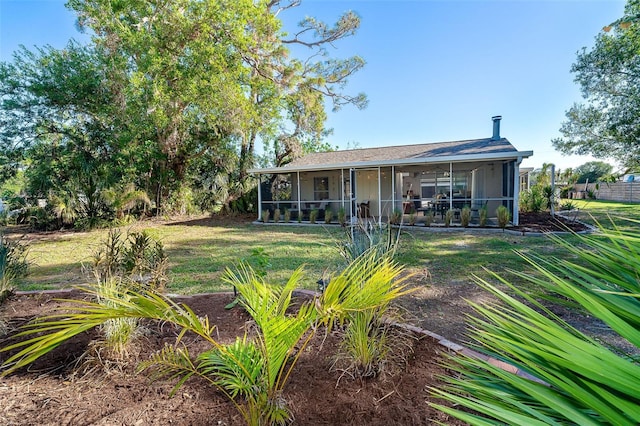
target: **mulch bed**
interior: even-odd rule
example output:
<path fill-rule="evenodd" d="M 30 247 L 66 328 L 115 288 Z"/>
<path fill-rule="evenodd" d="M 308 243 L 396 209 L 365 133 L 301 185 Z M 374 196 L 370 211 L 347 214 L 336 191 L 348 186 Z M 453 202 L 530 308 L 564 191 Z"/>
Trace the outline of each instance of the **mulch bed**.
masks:
<path fill-rule="evenodd" d="M 127 363 L 111 362 L 90 349 L 99 335 L 95 330 L 78 336 L 39 360 L 29 368 L 0 379 L 0 425 L 240 425 L 244 422 L 231 403 L 217 391 L 199 380 L 191 379 L 171 398 L 170 393 L 175 383 L 170 381 L 150 382 L 144 374 L 135 374 L 135 365 L 163 347 L 164 343 L 173 343 L 179 330 L 167 324 L 159 325 L 149 323 L 142 339 L 131 349 Z M 319 333 L 302 355 L 283 394 L 293 414 L 295 425 L 429 425 L 438 422 L 454 425 L 464 424 L 429 407 L 428 403 L 435 401 L 429 393 L 429 387 L 439 385 L 439 376 L 448 373 L 440 364 L 448 350 L 429 337 L 413 341 L 413 352 L 408 358 L 408 362 L 392 375 L 369 380 L 356 380 L 344 375 L 339 381 L 340 373 L 330 369 L 340 340 L 337 335 Z M 232 299 L 231 294 L 194 296 L 181 299 L 201 315 L 207 315 L 216 326 L 219 340 L 230 341 L 243 332 L 250 319 L 241 308 L 223 309 Z M 12 330 L 34 317 L 60 308 L 63 304 L 52 297 L 85 297 L 79 293 L 69 292 L 52 296 L 47 294 L 14 296 L 2 305 L 2 315 Z M 183 341 L 193 355 L 207 348 L 205 344 L 188 334 Z M 0 362 L 7 358 L 7 353 L 1 353 Z M 8 344 L 6 337 L 0 346 Z"/>

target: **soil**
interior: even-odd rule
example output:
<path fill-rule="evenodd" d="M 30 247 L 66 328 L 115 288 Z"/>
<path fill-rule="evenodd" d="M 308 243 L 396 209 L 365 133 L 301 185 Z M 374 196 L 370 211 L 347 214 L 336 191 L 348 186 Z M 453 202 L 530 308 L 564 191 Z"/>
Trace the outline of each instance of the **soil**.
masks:
<path fill-rule="evenodd" d="M 96 349 L 97 331 L 92 331 L 78 336 L 37 361 L 29 368 L 0 379 L 0 425 L 239 425 L 244 423 L 232 404 L 220 393 L 200 380 L 191 379 L 170 398 L 175 381 L 164 380 L 151 383 L 144 374 L 135 374 L 135 365 L 163 347 L 167 343 L 174 343 L 179 330 L 167 324 L 159 325 L 151 323 L 145 325 L 145 333 L 131 349 L 125 361 L 111 361 Z M 440 364 L 447 349 L 429 337 L 409 340 L 413 347 L 405 363 L 398 363 L 384 375 L 374 379 L 358 380 L 331 369 L 339 340 L 336 334 L 318 333 L 301 357 L 283 395 L 293 415 L 295 425 L 425 425 L 437 422 L 454 425 L 464 424 L 429 407 L 428 403 L 435 401 L 429 393 L 429 387 L 439 385 L 438 376 L 448 373 Z M 250 322 L 248 315 L 238 307 L 228 310 L 223 307 L 234 298 L 229 294 L 187 296 L 177 300 L 188 304 L 198 315 L 207 315 L 217 326 L 218 340 L 227 342 L 242 334 Z M 52 298 L 87 297 L 78 293 L 67 292 L 55 294 L 15 295 L 3 305 L 3 313 L 11 330 L 36 317 L 60 308 L 62 303 Z M 193 336 L 187 335 L 183 341 L 192 354 L 209 348 Z M 2 353 L 0 362 L 7 358 L 7 353 Z"/>
<path fill-rule="evenodd" d="M 530 213 L 519 212 L 519 226 L 508 228 L 513 230 L 520 231 L 524 233 L 531 232 L 539 233 L 552 232 L 581 232 L 588 231 L 590 228 L 578 221 L 572 220 L 563 216 L 560 214 L 553 216 L 548 212 L 528 212 Z"/>

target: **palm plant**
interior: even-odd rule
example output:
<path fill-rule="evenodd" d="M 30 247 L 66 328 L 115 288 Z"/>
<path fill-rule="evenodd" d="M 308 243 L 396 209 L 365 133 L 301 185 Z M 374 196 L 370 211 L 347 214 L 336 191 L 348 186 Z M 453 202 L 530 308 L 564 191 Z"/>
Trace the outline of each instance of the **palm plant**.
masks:
<path fill-rule="evenodd" d="M 102 196 L 108 206 L 114 210 L 117 219 L 124 219 L 136 205 L 141 204 L 147 207 L 151 205 L 151 201 L 146 193 L 141 190 L 136 190 L 134 183 L 130 183 L 118 188 L 111 188 L 102 192 Z"/>
<path fill-rule="evenodd" d="M 494 275 L 514 292 L 518 298 L 511 297 L 493 285 L 476 277 L 477 282 L 496 296 L 506 306 L 472 304 L 480 317 L 472 319 L 474 347 L 485 355 L 508 363 L 527 374 L 515 376 L 487 361 L 461 356 L 450 359 L 450 367 L 459 374 L 445 380 L 450 384 L 443 389 L 433 391 L 442 397 L 472 411 L 463 411 L 438 405 L 437 408 L 471 424 L 484 425 L 500 423 L 533 425 L 564 424 L 599 425 L 603 424 L 636 425 L 640 423 L 640 397 L 638 391 L 640 380 L 640 367 L 637 360 L 617 348 L 608 347 L 573 328 L 530 295 Z M 636 347 L 640 349 L 640 287 L 637 279 L 640 268 L 640 237 L 637 233 L 599 228 L 603 236 L 576 236 L 578 245 L 557 236 L 550 238 L 575 256 L 570 259 L 545 258 L 522 255 L 534 269 L 536 273 L 514 272 L 516 276 L 544 289 L 551 298 L 585 310 L 591 315 L 599 319 Z"/>
<path fill-rule="evenodd" d="M 296 314 L 287 314 L 292 298 L 292 293 L 303 277 L 302 269 L 296 270 L 284 286 L 269 285 L 247 266 L 241 266 L 234 271 L 227 270 L 225 280 L 237 288 L 242 297 L 241 302 L 256 322 L 256 337 L 250 338 L 248 333 L 229 344 L 222 344 L 214 338 L 214 328 L 206 317 L 199 317 L 188 306 L 175 303 L 167 297 L 151 291 L 138 292 L 125 289 L 115 289 L 113 293 L 105 292 L 101 303 L 84 300 L 71 300 L 72 307 L 65 312 L 54 314 L 27 325 L 17 336 L 26 337 L 23 341 L 4 347 L 0 351 L 16 351 L 2 366 L 2 375 L 6 375 L 32 362 L 77 334 L 119 318 L 144 318 L 174 324 L 182 328 L 175 346 L 168 346 L 140 366 L 142 370 L 149 369 L 155 377 L 168 377 L 178 379 L 174 392 L 192 376 L 201 377 L 217 388 L 232 401 L 249 425 L 285 423 L 289 416 L 282 393 L 299 357 L 307 343 L 318 329 L 315 324 L 324 324 L 330 329 L 334 324 L 343 322 L 351 314 L 387 304 L 394 298 L 407 292 L 402 280 L 395 280 L 403 269 L 387 258 L 380 260 L 372 251 L 355 261 L 330 282 L 322 296 L 312 303 L 302 304 Z M 212 347 L 194 358 L 186 349 L 178 346 L 179 341 L 187 331 L 192 331 Z"/>

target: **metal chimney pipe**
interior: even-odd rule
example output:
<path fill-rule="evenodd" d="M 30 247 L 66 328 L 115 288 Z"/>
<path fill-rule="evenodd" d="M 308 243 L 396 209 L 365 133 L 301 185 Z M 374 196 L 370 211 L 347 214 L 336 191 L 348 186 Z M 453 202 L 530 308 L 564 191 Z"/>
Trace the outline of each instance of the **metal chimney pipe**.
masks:
<path fill-rule="evenodd" d="M 499 140 L 501 139 L 500 132 L 500 122 L 502 118 L 501 116 L 494 116 L 492 117 L 493 123 L 493 135 L 491 139 L 492 140 Z"/>

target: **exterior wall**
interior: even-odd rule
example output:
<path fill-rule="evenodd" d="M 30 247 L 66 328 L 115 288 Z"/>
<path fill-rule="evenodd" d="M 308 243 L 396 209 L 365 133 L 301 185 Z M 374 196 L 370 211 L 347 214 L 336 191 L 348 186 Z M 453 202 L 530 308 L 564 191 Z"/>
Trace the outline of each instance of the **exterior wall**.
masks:
<path fill-rule="evenodd" d="M 588 184 L 585 190 L 585 184 L 578 184 L 574 185 L 574 190 L 570 192 L 570 197 L 575 198 L 586 198 L 586 191 L 593 191 L 595 194 L 597 199 L 613 201 L 628 202 L 635 202 L 640 203 L 640 182 L 616 182 L 612 183 L 592 183 Z M 595 189 L 597 185 L 599 189 Z"/>

